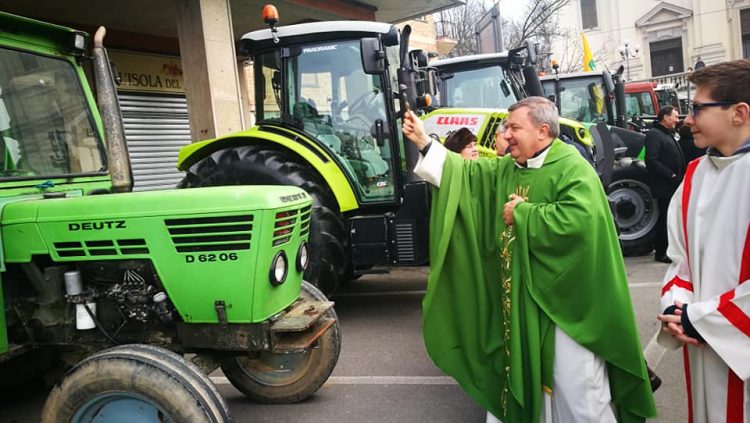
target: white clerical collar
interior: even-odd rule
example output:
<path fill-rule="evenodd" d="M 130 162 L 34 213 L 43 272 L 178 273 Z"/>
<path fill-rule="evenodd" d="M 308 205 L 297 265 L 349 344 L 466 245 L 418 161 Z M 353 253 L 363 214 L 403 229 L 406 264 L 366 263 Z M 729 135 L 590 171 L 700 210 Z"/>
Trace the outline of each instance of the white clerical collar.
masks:
<path fill-rule="evenodd" d="M 516 166 L 520 168 L 527 168 L 536 169 L 541 168 L 543 164 L 546 157 L 550 150 L 551 144 L 543 150 L 543 151 L 536 156 L 531 158 L 527 160 L 525 166 L 520 164 L 516 162 Z"/>
<path fill-rule="evenodd" d="M 746 153 L 740 153 L 727 157 L 711 155 L 707 155 L 708 158 L 714 166 L 718 169 L 722 169 L 726 167 L 743 157 Z"/>

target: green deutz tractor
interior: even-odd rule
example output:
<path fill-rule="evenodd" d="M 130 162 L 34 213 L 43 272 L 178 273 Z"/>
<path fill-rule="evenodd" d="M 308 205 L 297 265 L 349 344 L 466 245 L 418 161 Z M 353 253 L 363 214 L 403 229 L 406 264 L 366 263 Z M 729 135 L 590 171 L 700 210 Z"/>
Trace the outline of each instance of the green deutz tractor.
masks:
<path fill-rule="evenodd" d="M 307 264 L 312 201 L 306 191 L 296 187 L 220 187 L 191 190 L 131 193 L 129 166 L 109 62 L 102 46 L 103 28 L 96 35 L 92 55 L 87 34 L 0 12 L 0 267 L 0 390 L 37 380 L 57 381 L 42 411 L 42 422 L 230 422 L 229 410 L 207 374 L 220 367 L 229 381 L 250 399 L 271 403 L 298 402 L 315 392 L 328 378 L 339 356 L 341 335 L 332 305 L 318 289 L 301 279 Z M 84 66 L 91 64 L 95 75 L 99 110 L 85 76 Z M 181 355 L 192 353 L 191 363 Z"/>

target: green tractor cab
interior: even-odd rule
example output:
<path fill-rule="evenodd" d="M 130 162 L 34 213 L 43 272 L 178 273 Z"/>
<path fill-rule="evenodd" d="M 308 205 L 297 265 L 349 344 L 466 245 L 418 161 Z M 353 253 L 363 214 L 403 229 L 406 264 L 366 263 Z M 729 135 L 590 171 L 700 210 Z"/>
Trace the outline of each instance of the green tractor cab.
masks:
<path fill-rule="evenodd" d="M 109 62 L 102 46 L 103 28 L 96 35 L 92 57 L 90 38 L 84 33 L 0 12 L 0 208 L 0 388 L 6 389 L 38 379 L 59 379 L 42 412 L 42 422 L 93 422 L 118 412 L 129 421 L 171 421 L 222 422 L 232 420 L 226 405 L 206 375 L 220 367 L 229 381 L 249 398 L 266 403 L 298 402 L 313 394 L 331 374 L 340 352 L 340 332 L 333 304 L 315 287 L 302 279 L 309 262 L 312 198 L 301 187 L 240 186 L 130 193 L 130 171 Z M 98 107 L 82 67 L 92 59 L 97 79 Z M 190 363 L 181 356 L 188 352 L 195 355 Z"/>
<path fill-rule="evenodd" d="M 622 67 L 612 76 L 608 71 L 553 75 L 542 77 L 542 84 L 546 95 L 555 99 L 561 116 L 576 118 L 593 126 L 600 122 L 608 124 L 607 128 L 617 152 L 608 192 L 624 255 L 634 255 L 646 253 L 652 250 L 658 217 L 659 213 L 665 212 L 658 209 L 657 201 L 651 193 L 649 185 L 650 177 L 645 166 L 645 134 L 634 130 L 633 121 L 627 122 L 625 117 L 632 116 L 626 108 L 628 84 L 622 81 Z"/>
<path fill-rule="evenodd" d="M 475 107 L 506 108 L 519 99 L 534 95 L 542 95 L 555 101 L 559 109 L 562 139 L 573 143 L 596 168 L 609 197 L 624 254 L 640 254 L 651 248 L 658 210 L 648 187 L 648 178 L 643 161 L 636 157 L 643 148 L 645 135 L 626 129 L 623 83 L 619 72 L 612 75 L 605 71 L 539 77 L 528 69 L 534 64 L 533 47 L 527 45 L 504 53 L 474 55 L 433 61 L 428 65 L 436 74 L 441 106 L 461 110 Z M 593 140 L 593 149 L 590 143 L 582 142 L 583 138 Z M 590 136 L 578 136 L 582 130 Z"/>
<path fill-rule="evenodd" d="M 400 118 L 407 104 L 415 110 L 426 105 L 425 98 L 417 94 L 415 56 L 408 54 L 409 27 L 401 32 L 392 24 L 357 21 L 338 21 L 298 24 L 251 32 L 241 38 L 239 51 L 253 60 L 257 125 L 249 130 L 187 146 L 180 152 L 178 167 L 187 173 L 180 186 L 186 188 L 226 185 L 293 185 L 303 188 L 313 199 L 310 235 L 311 263 L 304 277 L 326 292 L 333 292 L 344 282 L 375 267 L 427 264 L 427 227 L 429 212 L 429 187 L 410 173 L 419 152 L 402 141 Z"/>
<path fill-rule="evenodd" d="M 429 63 L 424 70 L 436 81 L 435 88 L 439 97 L 439 114 L 454 115 L 470 115 L 476 111 L 483 115 L 492 110 L 505 110 L 519 100 L 531 96 L 545 96 L 542 85 L 536 70 L 536 52 L 533 44 L 527 42 L 521 46 L 502 53 L 480 54 L 437 60 Z M 594 125 L 586 124 L 567 116 L 562 116 L 560 120 L 560 137 L 563 141 L 572 145 L 595 167 L 605 187 L 608 185 L 612 170 L 611 158 L 614 154 L 609 133 L 604 134 Z M 498 121 L 476 133 L 482 154 L 490 156 L 494 154 L 494 131 L 500 123 Z M 445 132 L 444 126 L 435 132 L 442 138 Z M 466 125 L 461 124 L 449 130 L 454 130 Z"/>

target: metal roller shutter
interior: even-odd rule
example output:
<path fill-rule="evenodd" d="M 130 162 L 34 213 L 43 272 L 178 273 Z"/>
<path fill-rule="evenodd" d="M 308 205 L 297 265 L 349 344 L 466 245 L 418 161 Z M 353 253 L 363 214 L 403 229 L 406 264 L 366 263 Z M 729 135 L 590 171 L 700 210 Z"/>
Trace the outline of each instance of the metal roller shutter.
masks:
<path fill-rule="evenodd" d="M 180 148 L 190 143 L 190 133 L 186 97 L 179 95 L 162 95 L 127 93 L 118 93 L 125 132 L 134 179 L 134 191 L 144 191 L 174 188 L 183 177 L 184 173 L 177 170 L 176 166 L 178 152 Z"/>

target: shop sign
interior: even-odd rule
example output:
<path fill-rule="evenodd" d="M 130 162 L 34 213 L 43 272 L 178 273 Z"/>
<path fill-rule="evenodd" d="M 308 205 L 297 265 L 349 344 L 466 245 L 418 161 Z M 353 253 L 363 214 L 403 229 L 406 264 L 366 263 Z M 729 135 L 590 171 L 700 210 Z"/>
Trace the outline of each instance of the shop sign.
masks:
<path fill-rule="evenodd" d="M 121 91 L 155 92 L 162 93 L 176 93 L 185 94 L 182 72 L 181 61 L 179 57 L 109 50 L 110 60 L 114 63 L 121 82 L 117 89 Z"/>

